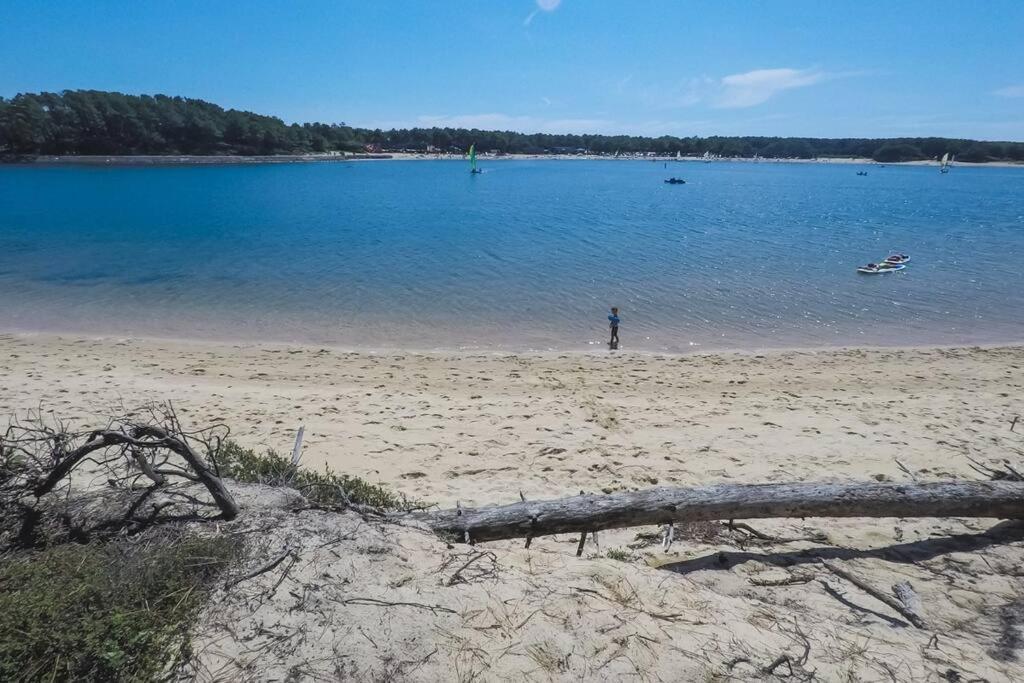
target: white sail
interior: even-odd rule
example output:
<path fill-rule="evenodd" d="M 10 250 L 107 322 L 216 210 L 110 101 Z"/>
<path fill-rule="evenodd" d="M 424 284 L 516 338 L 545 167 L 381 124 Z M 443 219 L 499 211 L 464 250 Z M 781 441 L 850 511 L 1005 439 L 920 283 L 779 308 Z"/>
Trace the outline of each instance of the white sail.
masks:
<path fill-rule="evenodd" d="M 948 166 L 949 162 L 949 154 L 948 152 L 944 154 L 942 158 L 941 163 L 943 167 Z"/>

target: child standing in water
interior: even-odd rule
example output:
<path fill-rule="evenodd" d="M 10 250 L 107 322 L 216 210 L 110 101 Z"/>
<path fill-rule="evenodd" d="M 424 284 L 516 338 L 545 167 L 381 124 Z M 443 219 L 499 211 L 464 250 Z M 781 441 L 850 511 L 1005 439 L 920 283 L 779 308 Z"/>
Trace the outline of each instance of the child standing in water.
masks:
<path fill-rule="evenodd" d="M 610 330 L 610 336 L 609 347 L 612 349 L 617 349 L 619 342 L 619 337 L 618 332 L 620 320 L 617 307 L 611 307 L 611 313 L 608 317 Z"/>

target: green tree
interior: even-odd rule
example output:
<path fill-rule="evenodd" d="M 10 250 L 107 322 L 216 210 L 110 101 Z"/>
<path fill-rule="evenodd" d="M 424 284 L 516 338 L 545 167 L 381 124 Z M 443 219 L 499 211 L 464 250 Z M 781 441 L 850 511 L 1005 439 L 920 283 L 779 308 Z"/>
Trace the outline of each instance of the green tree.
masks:
<path fill-rule="evenodd" d="M 700 137 L 550 134 L 439 128 L 419 128 L 384 131 L 354 128 L 345 124 L 312 123 L 287 125 L 278 118 L 224 108 L 201 100 L 162 95 L 134 96 L 113 92 L 80 90 L 55 93 L 19 94 L 10 99 L 0 99 L 0 154 L 275 154 L 333 150 L 358 151 L 373 143 L 386 151 L 467 148 L 474 142 L 480 150 L 507 152 L 575 152 L 582 149 L 594 154 L 643 153 L 701 155 L 707 151 L 729 157 L 765 156 L 782 158 L 845 157 L 872 157 L 880 161 L 899 161 L 939 157 L 947 151 L 963 160 L 1024 159 L 1024 144 L 1017 142 L 983 142 L 959 139 L 927 138 L 876 139 L 854 138 Z"/>
<path fill-rule="evenodd" d="M 886 163 L 907 161 L 924 159 L 924 155 L 920 149 L 912 145 L 904 143 L 886 144 L 876 149 L 872 156 L 875 161 Z"/>
<path fill-rule="evenodd" d="M 957 159 L 964 162 L 979 163 L 985 162 L 990 160 L 989 150 L 982 143 L 975 143 L 958 155 Z"/>

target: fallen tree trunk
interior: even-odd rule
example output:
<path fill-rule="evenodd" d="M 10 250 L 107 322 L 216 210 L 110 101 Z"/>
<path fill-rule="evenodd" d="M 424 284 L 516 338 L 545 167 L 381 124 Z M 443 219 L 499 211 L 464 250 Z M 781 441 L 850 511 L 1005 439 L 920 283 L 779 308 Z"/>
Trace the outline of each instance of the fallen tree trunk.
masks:
<path fill-rule="evenodd" d="M 558 533 L 591 532 L 615 528 L 709 520 L 822 517 L 963 517 L 1017 519 L 1024 518 L 1024 482 L 991 481 L 906 484 L 864 483 L 840 484 L 818 483 L 765 484 L 761 485 L 724 484 L 690 488 L 661 487 L 643 491 L 605 495 L 581 495 L 546 501 L 530 501 L 474 509 L 466 508 L 420 513 L 416 516 L 438 533 L 453 536 L 459 541 L 479 542 L 512 538 L 527 538 Z"/>

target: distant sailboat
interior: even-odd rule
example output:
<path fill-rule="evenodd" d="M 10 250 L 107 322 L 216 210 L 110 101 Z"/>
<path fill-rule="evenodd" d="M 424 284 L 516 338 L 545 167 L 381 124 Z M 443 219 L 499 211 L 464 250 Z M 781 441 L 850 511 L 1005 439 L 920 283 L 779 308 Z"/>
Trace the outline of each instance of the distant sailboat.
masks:
<path fill-rule="evenodd" d="M 706 151 L 702 157 L 704 162 L 706 163 L 710 163 L 711 159 L 710 151 Z"/>
<path fill-rule="evenodd" d="M 682 161 L 681 151 L 677 151 L 677 153 L 675 159 L 676 162 Z"/>
<path fill-rule="evenodd" d="M 940 173 L 945 174 L 949 172 L 950 166 L 950 155 L 947 151 L 943 156 L 941 160 Z"/>
<path fill-rule="evenodd" d="M 471 166 L 471 174 L 477 174 L 482 172 L 481 169 L 477 168 L 477 161 L 476 157 L 475 144 L 471 144 L 469 151 L 469 158 Z"/>

